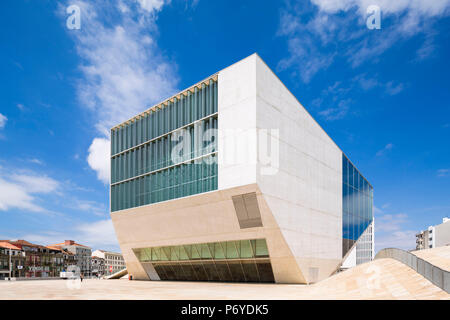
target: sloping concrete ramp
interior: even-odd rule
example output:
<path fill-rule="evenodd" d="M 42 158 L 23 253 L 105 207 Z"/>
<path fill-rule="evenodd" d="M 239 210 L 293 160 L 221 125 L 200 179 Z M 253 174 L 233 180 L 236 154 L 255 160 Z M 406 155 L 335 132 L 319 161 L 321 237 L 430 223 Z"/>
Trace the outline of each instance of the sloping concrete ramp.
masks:
<path fill-rule="evenodd" d="M 450 246 L 446 246 L 433 249 L 423 250 L 425 252 L 415 251 L 408 252 L 400 249 L 392 248 L 387 248 L 379 251 L 374 259 L 387 258 L 392 258 L 406 265 L 446 292 L 450 294 L 450 259 L 448 259 L 450 252 Z"/>
<path fill-rule="evenodd" d="M 411 253 L 435 266 L 447 271 L 450 272 L 450 246 L 444 246 L 440 247 L 429 249 L 413 251 Z"/>
<path fill-rule="evenodd" d="M 362 264 L 335 275 L 311 286 L 310 299 L 445 299 L 450 300 L 450 295 L 435 285 L 417 272 L 401 262 L 390 258 L 381 258 L 368 263 Z M 298 297 L 301 299 L 305 297 Z"/>
<path fill-rule="evenodd" d="M 119 279 L 127 275 L 128 273 L 127 268 L 126 268 L 124 269 L 123 269 L 105 278 L 109 280 L 112 279 Z"/>

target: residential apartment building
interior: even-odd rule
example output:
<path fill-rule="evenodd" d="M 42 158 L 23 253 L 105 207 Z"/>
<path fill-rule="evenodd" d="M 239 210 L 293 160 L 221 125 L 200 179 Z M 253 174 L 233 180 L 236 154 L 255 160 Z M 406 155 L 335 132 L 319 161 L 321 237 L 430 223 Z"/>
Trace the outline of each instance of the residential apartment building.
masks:
<path fill-rule="evenodd" d="M 122 254 L 114 252 L 107 251 L 101 250 L 94 250 L 93 255 L 104 259 L 105 263 L 105 271 L 104 275 L 110 275 L 122 270 L 126 268 L 126 265 L 124 260 Z"/>
<path fill-rule="evenodd" d="M 62 249 L 73 254 L 76 264 L 80 270 L 80 272 L 85 276 L 91 276 L 91 261 L 92 251 L 90 247 L 83 245 L 79 244 L 72 240 L 65 240 L 65 242 L 51 245 L 51 247 L 54 247 Z"/>
<path fill-rule="evenodd" d="M 438 247 L 448 245 L 450 245 L 450 218 L 444 217 L 441 224 L 433 226 L 429 226 L 427 230 L 424 230 L 417 234 L 416 235 L 416 249 L 418 250 Z"/>
<path fill-rule="evenodd" d="M 91 258 L 91 275 L 94 276 L 100 277 L 104 275 L 105 275 L 106 269 L 105 263 L 105 259 L 93 255 Z"/>
<path fill-rule="evenodd" d="M 18 246 L 12 244 L 7 241 L 9 240 L 0 240 L 0 280 L 2 280 L 10 277 L 14 278 L 19 277 L 25 277 L 25 268 L 24 270 L 25 262 L 25 252 Z"/>
<path fill-rule="evenodd" d="M 416 235 L 416 250 L 419 250 L 426 249 L 430 248 L 429 243 L 429 233 L 428 229 L 422 231 L 417 234 Z"/>
<path fill-rule="evenodd" d="M 297 283 L 312 283 L 330 276 L 342 266 L 370 261 L 373 257 L 373 187 L 355 166 L 256 53 L 184 90 L 111 129 L 111 216 L 128 271 L 133 279 Z M 346 261 L 354 253 L 355 260 Z"/>
<path fill-rule="evenodd" d="M 31 243 L 25 240 L 5 240 L 0 242 L 0 278 L 9 277 L 9 268 L 11 267 L 11 278 L 46 278 L 59 277 L 60 273 L 73 263 L 73 255 L 58 248 L 44 246 Z M 11 260 L 9 256 L 11 253 Z"/>

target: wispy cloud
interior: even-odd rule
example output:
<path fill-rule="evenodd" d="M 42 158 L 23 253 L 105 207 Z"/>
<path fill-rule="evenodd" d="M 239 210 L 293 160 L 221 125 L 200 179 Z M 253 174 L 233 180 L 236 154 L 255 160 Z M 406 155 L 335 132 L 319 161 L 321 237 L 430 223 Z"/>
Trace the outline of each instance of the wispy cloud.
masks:
<path fill-rule="evenodd" d="M 177 79 L 174 63 L 164 56 L 158 47 L 156 39 L 158 32 L 156 21 L 158 12 L 163 8 L 165 2 L 161 0 L 141 0 L 137 1 L 129 0 L 118 0 L 110 2 L 95 3 L 95 7 L 90 1 L 74 1 L 81 7 L 82 25 L 82 30 L 69 32 L 73 37 L 78 54 L 83 62 L 79 65 L 84 78 L 80 79 L 77 89 L 79 98 L 82 105 L 90 109 L 96 122 L 96 127 L 100 136 L 94 139 L 89 149 L 88 163 L 97 173 L 98 178 L 106 184 L 109 179 L 109 163 L 105 148 L 109 138 L 109 129 L 113 126 L 144 110 L 150 105 L 173 93 L 176 87 Z M 105 157 L 105 161 L 99 161 L 101 156 Z"/>
<path fill-rule="evenodd" d="M 377 156 L 379 157 L 384 155 L 389 151 L 393 149 L 394 145 L 392 143 L 388 143 L 385 147 L 377 152 L 376 155 Z"/>
<path fill-rule="evenodd" d="M 311 104 L 317 111 L 318 115 L 323 118 L 327 121 L 333 121 L 337 120 L 342 119 L 348 114 L 353 101 L 352 99 L 347 97 L 347 95 L 352 89 L 352 85 L 348 86 L 343 86 L 341 81 L 338 81 L 333 84 L 322 90 L 320 97 L 313 100 Z"/>
<path fill-rule="evenodd" d="M 429 1 L 425 0 L 311 0 L 310 2 L 302 1 L 286 1 L 286 8 L 281 11 L 280 24 L 277 34 L 287 38 L 289 56 L 280 60 L 278 70 L 289 70 L 293 76 L 298 75 L 305 83 L 309 82 L 314 75 L 329 68 L 331 64 L 339 58 L 346 60 L 354 69 L 366 62 L 376 63 L 381 55 L 392 47 L 417 35 L 424 35 L 423 43 L 417 50 L 417 58 L 422 59 L 429 57 L 435 48 L 434 39 L 436 33 L 433 29 L 433 23 L 438 19 L 449 15 L 450 0 Z M 378 5 L 382 13 L 382 30 L 369 33 L 365 26 L 366 10 L 369 5 Z M 401 89 L 397 87 L 394 93 Z M 388 27 L 383 27 L 385 22 Z"/>
<path fill-rule="evenodd" d="M 324 116 L 325 120 L 329 121 L 338 120 L 344 118 L 348 112 L 349 108 L 350 103 L 351 104 L 352 100 L 350 99 L 346 99 L 338 102 L 336 107 L 328 108 L 324 110 L 319 112 L 319 115 Z"/>
<path fill-rule="evenodd" d="M 40 165 L 43 165 L 44 163 L 43 161 L 36 158 L 33 158 L 28 160 L 31 164 L 32 163 Z"/>
<path fill-rule="evenodd" d="M 83 200 L 75 200 L 74 203 L 75 204 L 74 208 L 81 211 L 90 212 L 98 216 L 104 216 L 109 213 L 108 212 L 107 208 L 105 208 L 104 204 L 95 201 Z"/>
<path fill-rule="evenodd" d="M 405 250 L 414 250 L 416 245 L 415 242 L 415 236 L 418 231 L 412 230 L 398 230 L 383 234 L 379 234 L 375 233 L 376 251 L 378 251 L 384 248 L 397 248 Z M 377 227 L 375 224 L 375 232 L 377 232 Z"/>
<path fill-rule="evenodd" d="M 371 90 L 375 88 L 380 88 L 388 95 L 392 96 L 397 94 L 401 92 L 405 89 L 405 85 L 402 83 L 398 83 L 394 81 L 389 81 L 385 83 L 378 80 L 376 76 L 369 77 L 365 74 L 360 74 L 353 78 L 352 81 L 357 83 L 362 90 L 367 91 Z"/>
<path fill-rule="evenodd" d="M 375 214 L 375 241 L 376 251 L 385 248 L 398 248 L 406 250 L 410 250 L 415 248 L 415 238 L 416 230 L 412 230 L 408 229 L 409 217 L 406 213 L 388 214 L 376 207 Z"/>
<path fill-rule="evenodd" d="M 443 177 L 450 176 L 450 169 L 439 169 L 437 172 L 438 177 Z"/>
<path fill-rule="evenodd" d="M 43 194 L 48 194 L 57 191 L 60 185 L 57 181 L 47 176 L 33 173 L 15 174 L 7 174 L 3 172 L 0 172 L 0 211 L 7 211 L 14 208 L 35 212 L 47 212 L 47 210 L 38 204 L 39 202 L 36 196 Z"/>
<path fill-rule="evenodd" d="M 65 240 L 70 239 L 74 240 L 84 245 L 90 246 L 94 250 L 98 248 L 100 249 L 113 250 L 119 250 L 117 238 L 113 226 L 112 222 L 109 218 L 104 220 L 100 220 L 88 223 L 84 223 L 78 224 L 71 228 L 69 228 L 63 232 L 55 231 L 43 231 L 38 234 L 34 233 L 22 234 L 20 238 L 33 242 L 44 245 L 59 243 Z"/>
<path fill-rule="evenodd" d="M 401 214 L 383 214 L 378 217 L 377 218 L 376 223 L 377 231 L 382 232 L 390 232 L 400 230 L 402 226 L 407 220 L 408 216 L 403 213 L 399 213 Z"/>
<path fill-rule="evenodd" d="M 0 113 L 0 129 L 3 129 L 5 126 L 8 119 L 6 116 Z"/>
<path fill-rule="evenodd" d="M 404 86 L 402 83 L 396 84 L 395 85 L 393 81 L 391 81 L 386 84 L 386 93 L 390 95 L 396 95 L 402 91 L 403 91 L 404 87 Z"/>

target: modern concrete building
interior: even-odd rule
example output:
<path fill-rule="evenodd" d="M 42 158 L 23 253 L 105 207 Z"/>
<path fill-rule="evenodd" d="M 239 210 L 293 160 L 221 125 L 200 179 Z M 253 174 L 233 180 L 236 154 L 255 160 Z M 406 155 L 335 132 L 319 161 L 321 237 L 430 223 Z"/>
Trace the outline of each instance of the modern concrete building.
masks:
<path fill-rule="evenodd" d="M 255 53 L 111 129 L 111 216 L 129 274 L 135 279 L 299 283 L 311 283 L 324 279 L 340 269 L 351 253 L 355 252 L 354 264 L 371 260 L 373 256 L 373 188 L 333 141 L 263 61 Z"/>
<path fill-rule="evenodd" d="M 96 256 L 104 259 L 105 267 L 104 265 L 104 270 L 105 272 L 103 274 L 108 276 L 126 268 L 125 262 L 123 258 L 122 254 L 114 252 L 107 251 L 101 250 L 95 250 L 91 255 Z"/>
<path fill-rule="evenodd" d="M 442 246 L 450 245 L 450 218 L 444 217 L 442 223 L 438 225 L 434 226 L 429 226 L 427 230 L 422 231 L 416 235 L 416 249 L 419 250 L 423 249 L 434 248 Z"/>

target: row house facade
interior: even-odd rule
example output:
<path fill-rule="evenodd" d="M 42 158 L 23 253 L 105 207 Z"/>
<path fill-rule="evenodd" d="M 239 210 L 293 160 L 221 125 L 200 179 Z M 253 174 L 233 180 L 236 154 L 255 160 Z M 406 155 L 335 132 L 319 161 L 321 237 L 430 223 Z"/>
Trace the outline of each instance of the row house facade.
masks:
<path fill-rule="evenodd" d="M 16 278 L 52 278 L 60 276 L 60 272 L 65 271 L 71 265 L 75 264 L 75 258 L 73 254 L 69 252 L 56 247 L 39 245 L 31 243 L 25 240 L 0 240 L 0 279 L 4 279 L 9 277 Z"/>

